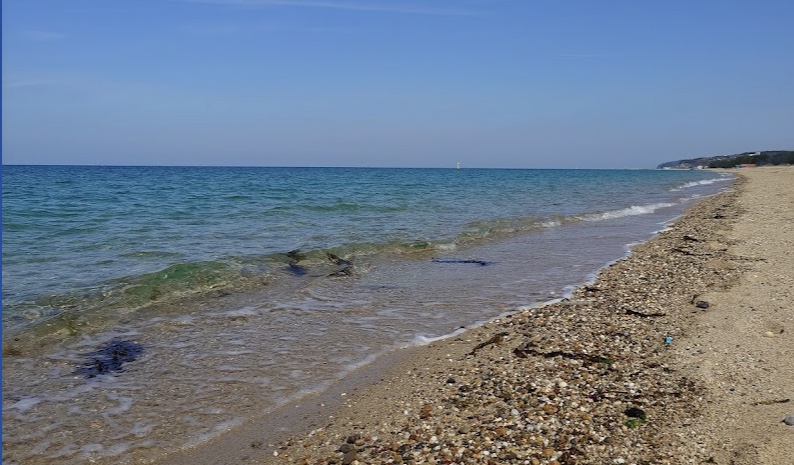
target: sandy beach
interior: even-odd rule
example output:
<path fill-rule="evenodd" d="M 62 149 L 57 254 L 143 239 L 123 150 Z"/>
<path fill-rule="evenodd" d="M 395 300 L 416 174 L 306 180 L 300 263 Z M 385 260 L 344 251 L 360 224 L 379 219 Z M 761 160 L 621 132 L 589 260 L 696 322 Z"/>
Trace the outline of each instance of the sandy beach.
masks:
<path fill-rule="evenodd" d="M 320 394 L 311 395 L 198 448 L 168 457 L 163 464 L 373 464 L 382 463 L 447 464 L 455 463 L 514 464 L 794 464 L 794 428 L 783 421 L 794 412 L 794 363 L 794 256 L 794 167 L 770 167 L 735 171 L 737 179 L 728 192 L 699 201 L 663 233 L 633 249 L 630 256 L 604 269 L 593 283 L 579 288 L 568 299 L 506 317 L 423 347 L 398 351 L 354 374 Z"/>

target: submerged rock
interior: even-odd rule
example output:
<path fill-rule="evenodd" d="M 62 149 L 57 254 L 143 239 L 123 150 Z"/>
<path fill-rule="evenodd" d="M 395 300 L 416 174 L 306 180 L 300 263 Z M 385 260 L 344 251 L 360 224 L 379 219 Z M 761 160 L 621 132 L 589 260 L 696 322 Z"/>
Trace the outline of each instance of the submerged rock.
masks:
<path fill-rule="evenodd" d="M 291 263 L 286 268 L 288 272 L 296 276 L 303 276 L 307 274 L 308 270 L 304 267 L 295 263 Z"/>

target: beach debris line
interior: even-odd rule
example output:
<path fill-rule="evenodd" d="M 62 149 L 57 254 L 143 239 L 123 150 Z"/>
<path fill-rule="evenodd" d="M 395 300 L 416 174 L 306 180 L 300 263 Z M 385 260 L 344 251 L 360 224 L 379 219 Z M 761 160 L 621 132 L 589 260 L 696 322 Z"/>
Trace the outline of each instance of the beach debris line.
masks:
<path fill-rule="evenodd" d="M 626 314 L 635 316 L 644 317 L 662 317 L 667 315 L 664 313 L 645 313 L 629 309 L 626 309 Z"/>
<path fill-rule="evenodd" d="M 108 374 L 115 372 L 123 371 L 123 364 L 134 361 L 143 353 L 144 349 L 141 345 L 131 341 L 114 339 L 106 344 L 103 348 L 86 354 L 88 360 L 82 365 L 77 368 L 74 373 L 83 376 L 87 379 L 93 378 L 99 375 Z"/>

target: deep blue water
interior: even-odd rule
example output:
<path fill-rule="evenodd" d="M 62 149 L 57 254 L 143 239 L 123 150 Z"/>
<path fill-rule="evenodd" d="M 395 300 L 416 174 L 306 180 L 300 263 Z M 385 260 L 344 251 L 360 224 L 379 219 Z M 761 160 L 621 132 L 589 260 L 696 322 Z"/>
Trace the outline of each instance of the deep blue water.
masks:
<path fill-rule="evenodd" d="M 160 456 L 164 452 L 199 443 L 245 422 L 252 403 L 262 412 L 323 386 L 391 349 L 427 341 L 504 314 L 557 298 L 627 252 L 626 245 L 647 239 L 696 199 L 727 187 L 726 177 L 711 171 L 263 168 L 3 166 L 3 350 L 20 345 L 21 354 L 3 359 L 3 451 L 21 463 L 117 463 Z M 143 354 L 118 373 L 100 374 L 89 381 L 77 375 L 87 353 L 95 353 L 111 341 L 130 341 Z"/>

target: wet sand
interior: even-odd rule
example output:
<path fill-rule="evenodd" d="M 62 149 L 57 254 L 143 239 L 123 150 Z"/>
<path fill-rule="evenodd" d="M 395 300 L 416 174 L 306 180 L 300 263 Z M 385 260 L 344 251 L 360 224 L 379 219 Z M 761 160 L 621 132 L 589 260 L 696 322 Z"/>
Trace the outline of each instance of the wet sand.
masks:
<path fill-rule="evenodd" d="M 350 376 L 321 394 L 309 396 L 200 447 L 168 457 L 163 464 L 296 463 L 300 464 L 449 463 L 516 464 L 693 463 L 777 464 L 794 462 L 794 427 L 782 423 L 793 411 L 794 325 L 794 167 L 771 167 L 737 171 L 738 178 L 729 192 L 698 201 L 667 231 L 632 249 L 632 255 L 604 269 L 592 284 L 579 288 L 567 300 L 510 316 L 423 347 L 398 351 Z"/>

